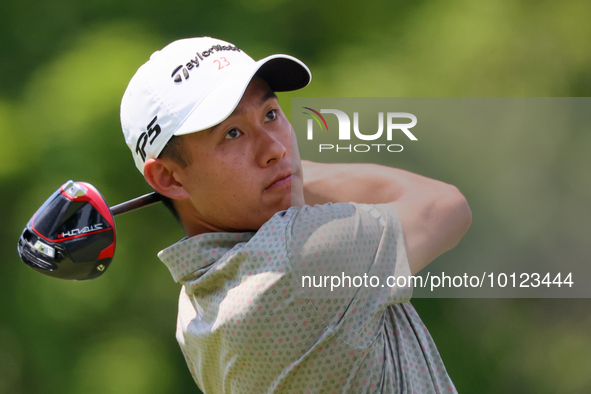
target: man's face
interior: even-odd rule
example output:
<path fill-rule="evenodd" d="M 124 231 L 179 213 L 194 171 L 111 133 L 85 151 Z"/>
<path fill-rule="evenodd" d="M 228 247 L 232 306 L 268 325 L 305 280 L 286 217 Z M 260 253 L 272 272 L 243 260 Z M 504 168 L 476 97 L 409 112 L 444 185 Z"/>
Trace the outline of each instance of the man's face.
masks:
<path fill-rule="evenodd" d="M 233 114 L 220 124 L 210 129 L 183 136 L 183 143 L 191 157 L 191 164 L 178 173 L 179 180 L 183 185 L 195 210 L 189 220 L 201 221 L 221 231 L 257 230 L 277 212 L 288 208 L 293 205 L 303 206 L 303 185 L 301 164 L 294 133 L 279 105 L 276 96 L 262 79 L 254 77 Z"/>

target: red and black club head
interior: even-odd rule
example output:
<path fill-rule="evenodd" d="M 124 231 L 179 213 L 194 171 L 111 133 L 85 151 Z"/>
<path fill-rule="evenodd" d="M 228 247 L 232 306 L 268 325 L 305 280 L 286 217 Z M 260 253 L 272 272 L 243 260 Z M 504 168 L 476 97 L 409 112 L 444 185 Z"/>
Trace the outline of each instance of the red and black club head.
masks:
<path fill-rule="evenodd" d="M 114 218 L 106 201 L 96 188 L 87 183 L 68 181 L 46 200 L 29 221 L 22 233 L 17 247 L 20 259 L 35 270 L 53 277 L 72 280 L 84 280 L 97 278 L 105 272 L 112 260 L 115 250 L 116 239 Z"/>

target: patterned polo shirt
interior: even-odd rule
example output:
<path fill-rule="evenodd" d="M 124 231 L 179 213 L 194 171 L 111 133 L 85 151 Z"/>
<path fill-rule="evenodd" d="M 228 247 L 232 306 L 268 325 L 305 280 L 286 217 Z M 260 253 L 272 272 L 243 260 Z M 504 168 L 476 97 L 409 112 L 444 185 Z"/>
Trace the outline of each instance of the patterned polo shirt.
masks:
<path fill-rule="evenodd" d="M 183 285 L 180 296 L 176 336 L 192 375 L 200 388 L 205 394 L 220 393 L 456 393 L 455 388 L 448 375 L 431 336 L 409 301 L 413 289 L 408 286 L 397 287 L 385 285 L 386 277 L 410 275 L 400 220 L 394 209 L 386 205 L 369 205 L 350 203 L 296 207 L 277 213 L 255 233 L 208 233 L 185 239 L 160 252 L 159 257 L 166 264 L 175 280 Z M 377 277 L 371 284 L 352 285 L 344 278 L 364 275 Z M 348 284 L 336 288 L 317 281 L 339 275 Z M 301 282 L 304 275 L 317 282 Z"/>

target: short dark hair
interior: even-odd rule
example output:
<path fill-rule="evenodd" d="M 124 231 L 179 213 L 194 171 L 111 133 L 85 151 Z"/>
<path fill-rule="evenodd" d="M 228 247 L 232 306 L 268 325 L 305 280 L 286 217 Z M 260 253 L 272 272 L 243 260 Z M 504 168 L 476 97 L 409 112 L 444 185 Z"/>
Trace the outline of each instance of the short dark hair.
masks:
<path fill-rule="evenodd" d="M 181 136 L 172 136 L 159 155 L 158 158 L 162 159 L 165 158 L 170 159 L 184 168 L 191 164 L 192 160 L 190 153 L 188 152 Z M 166 206 L 176 219 L 180 222 L 180 217 L 173 203 L 173 200 L 166 196 L 162 196 L 162 203 Z"/>

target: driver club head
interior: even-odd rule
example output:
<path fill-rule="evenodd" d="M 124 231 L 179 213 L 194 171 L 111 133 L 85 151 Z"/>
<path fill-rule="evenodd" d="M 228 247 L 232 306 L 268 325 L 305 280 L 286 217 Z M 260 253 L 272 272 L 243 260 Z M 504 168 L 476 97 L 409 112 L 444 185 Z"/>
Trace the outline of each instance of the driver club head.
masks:
<path fill-rule="evenodd" d="M 97 278 L 107 270 L 115 252 L 116 239 L 114 218 L 106 201 L 96 188 L 89 183 L 68 181 L 50 196 L 31 218 L 21 234 L 17 248 L 20 259 L 36 271 L 52 277 L 71 280 L 84 280 Z"/>

